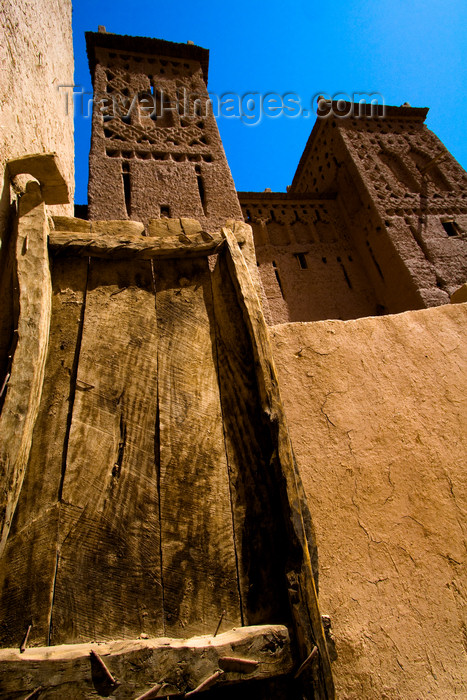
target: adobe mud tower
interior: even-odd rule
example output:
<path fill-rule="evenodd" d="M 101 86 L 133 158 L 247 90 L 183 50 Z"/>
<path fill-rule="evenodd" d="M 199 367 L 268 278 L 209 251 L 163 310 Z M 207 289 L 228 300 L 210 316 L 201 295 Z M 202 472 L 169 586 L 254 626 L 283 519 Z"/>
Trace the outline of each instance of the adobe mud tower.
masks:
<path fill-rule="evenodd" d="M 220 227 L 229 218 L 243 220 L 235 189 L 212 111 L 207 104 L 208 50 L 188 44 L 174 44 L 159 40 L 119 36 L 103 33 L 87 33 L 87 46 L 95 94 L 102 108 L 94 110 L 90 164 L 89 191 L 89 214 L 91 219 L 130 219 L 146 223 L 153 218 L 193 217 L 200 221 L 207 230 Z"/>
<path fill-rule="evenodd" d="M 328 103 L 316 123 L 287 193 L 238 193 L 245 218 L 253 227 L 259 272 L 273 322 L 310 321 L 332 318 L 346 319 L 400 312 L 448 303 L 450 296 L 467 278 L 467 174 L 440 141 L 424 124 L 428 110 L 408 106 L 371 108 L 348 104 L 342 109 Z"/>

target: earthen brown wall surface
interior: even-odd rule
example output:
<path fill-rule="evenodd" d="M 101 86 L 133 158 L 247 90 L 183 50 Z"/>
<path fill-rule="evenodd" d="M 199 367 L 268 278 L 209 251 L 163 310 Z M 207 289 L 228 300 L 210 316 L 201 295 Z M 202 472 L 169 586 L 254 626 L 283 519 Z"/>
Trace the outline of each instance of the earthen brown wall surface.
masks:
<path fill-rule="evenodd" d="M 0 178 L 0 232 L 3 240 L 9 205 L 9 188 L 4 186 L 4 164 L 7 159 L 23 156 L 29 153 L 56 151 L 60 159 L 63 173 L 73 201 L 74 179 L 73 104 L 69 98 L 68 116 L 65 112 L 65 93 L 71 93 L 71 89 L 58 90 L 60 84 L 72 85 L 74 72 L 71 20 L 71 2 L 67 0 L 3 0 L 0 4 Z M 54 207 L 50 210 L 56 214 L 73 215 L 73 203 Z"/>
<path fill-rule="evenodd" d="M 331 319 L 347 319 L 419 309 L 448 303 L 450 296 L 467 279 L 467 174 L 438 139 L 423 123 L 428 109 L 405 107 L 386 107 L 386 114 L 358 115 L 358 107 L 347 104 L 355 112 L 346 118 L 336 118 L 332 113 L 317 120 L 300 161 L 292 184 L 286 193 L 239 193 L 245 220 L 253 225 L 259 269 L 265 293 L 265 306 L 274 323 Z M 299 252 L 305 255 L 309 265 L 306 270 L 300 269 L 295 258 Z"/>
<path fill-rule="evenodd" d="M 362 260 L 350 236 L 335 198 L 303 197 L 294 198 L 276 193 L 239 193 L 245 220 L 251 223 L 253 229 L 258 269 L 264 291 L 263 305 L 272 318 L 272 323 L 282 323 L 290 321 L 312 321 L 333 318 L 344 320 L 378 313 L 378 297 Z"/>
<path fill-rule="evenodd" d="M 228 218 L 242 220 L 241 210 L 214 116 L 209 106 L 206 82 L 207 52 L 200 48 L 141 38 L 115 37 L 122 46 L 118 48 L 107 47 L 107 42 L 114 41 L 114 35 L 89 33 L 88 38 L 88 52 L 94 52 L 96 64 L 92 69 L 95 98 L 90 158 L 89 195 L 90 219 L 133 219 L 147 223 L 151 218 L 170 217 L 192 217 L 198 219 L 207 230 L 216 231 Z M 112 99 L 124 116 L 117 115 L 111 104 Z M 141 49 L 147 47 L 146 42 L 154 45 L 153 53 Z M 163 53 L 164 44 L 175 54 L 169 56 Z M 126 118 L 125 113 L 134 99 L 134 107 Z M 204 62 L 197 59 L 199 51 L 206 55 Z M 104 119 L 100 105 L 108 104 Z M 108 102 L 96 104 L 105 97 Z"/>
<path fill-rule="evenodd" d="M 467 174 L 442 143 L 423 123 L 428 109 L 387 107 L 385 117 L 380 116 L 337 119 L 327 117 L 317 122 L 302 157 L 291 188 L 292 193 L 335 193 L 350 234 L 385 305 L 387 312 L 392 313 L 448 303 L 449 296 L 467 277 L 467 196 L 465 189 Z M 458 236 L 450 237 L 443 227 L 443 221 L 456 221 Z"/>
<path fill-rule="evenodd" d="M 467 442 L 466 414 L 467 304 L 458 304 L 376 318 L 279 325 L 271 328 L 271 337 L 292 440 L 316 528 L 319 557 L 321 612 L 331 616 L 338 657 L 333 666 L 339 699 L 426 699 L 467 698 L 466 613 L 466 550 L 467 480 L 465 461 Z"/>

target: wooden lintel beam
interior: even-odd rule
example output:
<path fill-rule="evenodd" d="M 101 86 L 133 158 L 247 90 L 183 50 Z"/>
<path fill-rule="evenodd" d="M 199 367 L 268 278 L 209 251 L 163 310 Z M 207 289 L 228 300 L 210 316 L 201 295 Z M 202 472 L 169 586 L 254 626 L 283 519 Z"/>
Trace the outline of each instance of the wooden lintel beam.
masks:
<path fill-rule="evenodd" d="M 136 257 L 140 259 L 192 257 L 205 256 L 217 253 L 225 243 L 220 235 L 200 234 L 189 236 L 146 237 L 139 235 L 123 235 L 80 233 L 65 231 L 51 231 L 49 237 L 49 250 L 54 254 L 119 259 L 130 257 Z"/>
<path fill-rule="evenodd" d="M 288 629 L 281 624 L 237 628 L 221 634 L 180 639 L 163 638 L 130 640 L 28 648 L 21 654 L 18 649 L 0 649 L 0 698 L 27 695 L 39 687 L 49 698 L 78 697 L 88 700 L 114 692 L 118 686 L 118 700 L 133 700 L 138 697 L 156 697 L 159 693 L 163 697 L 188 694 L 193 691 L 199 692 L 207 686 L 239 683 L 246 680 L 265 679 L 291 673 L 293 665 Z"/>

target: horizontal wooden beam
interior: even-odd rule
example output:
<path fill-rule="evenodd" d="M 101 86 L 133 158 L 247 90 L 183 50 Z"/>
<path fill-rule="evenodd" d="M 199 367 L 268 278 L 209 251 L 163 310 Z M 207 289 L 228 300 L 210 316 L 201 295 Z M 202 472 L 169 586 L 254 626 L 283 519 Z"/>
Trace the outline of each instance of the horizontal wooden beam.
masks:
<path fill-rule="evenodd" d="M 123 235 L 80 233 L 65 231 L 51 231 L 49 238 L 49 249 L 53 254 L 119 259 L 131 257 L 136 257 L 140 259 L 190 257 L 206 256 L 218 252 L 224 243 L 223 238 L 219 235 L 204 234 L 172 236 L 161 238 L 128 234 Z"/>
<path fill-rule="evenodd" d="M 19 649 L 0 649 L 0 698 L 27 696 L 39 687 L 50 698 L 78 697 L 88 700 L 110 695 L 121 700 L 134 700 L 142 696 L 148 698 L 201 693 L 205 688 L 274 677 L 290 673 L 293 667 L 289 635 L 286 627 L 279 624 L 237 628 L 222 634 L 181 639 L 164 638 L 112 641 L 108 642 L 27 648 L 22 654 Z"/>

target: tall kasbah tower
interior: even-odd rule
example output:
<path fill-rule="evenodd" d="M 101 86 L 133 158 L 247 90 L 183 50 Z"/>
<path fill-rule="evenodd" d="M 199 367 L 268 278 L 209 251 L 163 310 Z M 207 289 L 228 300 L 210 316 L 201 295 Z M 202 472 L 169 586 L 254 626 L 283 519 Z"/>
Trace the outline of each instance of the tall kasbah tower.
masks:
<path fill-rule="evenodd" d="M 197 218 L 208 231 L 219 229 L 227 219 L 242 220 L 241 210 L 214 116 L 208 106 L 207 84 L 209 51 L 191 44 L 180 44 L 147 38 L 123 36 L 101 32 L 86 34 L 87 49 L 94 86 L 95 104 L 93 116 L 89 179 L 89 219 L 130 219 L 148 224 L 149 219 L 187 217 Z"/>
<path fill-rule="evenodd" d="M 401 107 L 363 106 L 346 103 L 339 115 L 340 103 L 327 104 L 313 130 L 300 162 L 289 192 L 290 197 L 299 193 L 334 195 L 350 236 L 364 265 L 383 313 L 392 313 L 448 303 L 450 295 L 465 282 L 467 275 L 467 174 L 442 143 L 424 124 L 428 109 L 411 107 L 407 103 Z"/>

